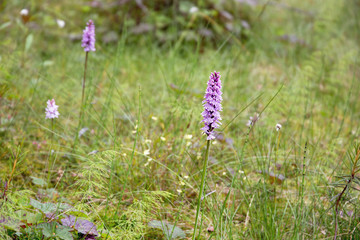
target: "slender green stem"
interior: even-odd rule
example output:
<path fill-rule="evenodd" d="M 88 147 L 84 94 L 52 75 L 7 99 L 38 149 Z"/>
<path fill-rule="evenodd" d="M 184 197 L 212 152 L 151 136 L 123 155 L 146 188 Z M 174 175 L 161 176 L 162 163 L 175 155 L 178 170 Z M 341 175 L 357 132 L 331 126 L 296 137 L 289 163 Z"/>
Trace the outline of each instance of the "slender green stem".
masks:
<path fill-rule="evenodd" d="M 51 165 L 52 151 L 54 140 L 54 119 L 51 119 L 51 129 L 52 133 L 50 134 L 52 134 L 50 146 L 50 154 L 48 158 L 48 172 L 47 181 L 49 187 L 50 185 L 50 179 Z"/>
<path fill-rule="evenodd" d="M 52 137 L 52 139 L 51 139 L 53 143 L 54 137 L 54 120 L 52 117 L 51 121 L 52 119 L 51 123 Z"/>
<path fill-rule="evenodd" d="M 198 199 L 197 209 L 196 214 L 194 230 L 192 238 L 192 240 L 194 240 L 196 235 L 197 226 L 199 213 L 200 213 L 202 198 L 204 190 L 206 176 L 206 172 L 209 155 L 210 149 L 210 140 L 207 140 L 207 145 L 206 150 L 205 159 L 203 167 L 201 183 L 199 196 Z"/>
<path fill-rule="evenodd" d="M 81 119 L 83 109 L 84 105 L 85 88 L 86 84 L 86 80 L 87 64 L 88 56 L 88 52 L 86 52 L 85 61 L 84 71 L 84 75 L 82 85 L 82 99 L 81 104 L 80 119 Z"/>
<path fill-rule="evenodd" d="M 73 145 L 73 151 L 75 148 L 76 144 L 78 140 L 78 133 L 80 129 L 82 121 L 83 113 L 85 107 L 84 104 L 85 95 L 86 79 L 87 65 L 88 57 L 88 53 L 87 51 L 85 57 L 84 70 L 84 74 L 82 84 L 82 97 L 79 116 L 79 121 Z"/>

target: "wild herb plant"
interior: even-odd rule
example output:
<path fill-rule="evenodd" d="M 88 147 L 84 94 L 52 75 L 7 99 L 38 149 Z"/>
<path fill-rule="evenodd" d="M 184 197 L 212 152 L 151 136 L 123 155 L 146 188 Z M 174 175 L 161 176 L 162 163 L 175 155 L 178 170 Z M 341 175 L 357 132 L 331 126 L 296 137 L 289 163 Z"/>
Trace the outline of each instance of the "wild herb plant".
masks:
<path fill-rule="evenodd" d="M 83 120 L 83 116 L 85 108 L 85 102 L 86 76 L 87 71 L 88 53 L 91 51 L 95 52 L 96 51 L 95 44 L 96 39 L 95 38 L 95 25 L 93 21 L 89 20 L 84 30 L 83 31 L 82 42 L 81 47 L 83 47 L 85 52 L 84 69 L 82 84 L 82 88 L 81 103 L 79 117 L 79 123 L 78 127 L 77 132 L 79 131 Z M 75 137 L 73 148 L 75 148 L 78 138 L 83 134 L 78 133 L 80 134 L 76 134 Z"/>
<path fill-rule="evenodd" d="M 82 98 L 81 105 L 82 107 L 80 112 L 82 113 L 84 105 L 85 90 L 86 80 L 87 65 L 88 57 L 88 53 L 91 51 L 95 52 L 96 51 L 95 46 L 95 26 L 92 20 L 89 20 L 87 24 L 87 25 L 83 31 L 82 44 L 81 46 L 83 47 L 85 52 L 84 71 L 84 75 L 82 83 Z M 80 113 L 80 120 L 82 116 Z"/>
<path fill-rule="evenodd" d="M 221 81 L 221 77 L 218 72 L 214 71 L 214 73 L 211 73 L 206 91 L 203 102 L 204 110 L 202 113 L 203 120 L 202 121 L 205 125 L 202 129 L 204 134 L 207 136 L 207 140 L 205 156 L 203 166 L 201 181 L 200 189 L 198 198 L 194 229 L 192 239 L 195 239 L 198 221 L 199 214 L 201 209 L 201 203 L 205 197 L 203 194 L 205 186 L 206 178 L 206 171 L 207 169 L 210 150 L 210 146 L 211 140 L 215 139 L 215 134 L 214 130 L 220 127 L 221 121 L 220 111 L 222 111 L 222 107 L 221 103 L 222 99 L 222 94 L 221 87 L 222 89 Z M 200 228 L 199 232 L 201 232 L 201 224 Z"/>
<path fill-rule="evenodd" d="M 47 106 L 45 110 L 45 119 L 51 119 L 51 140 L 48 158 L 48 164 L 47 168 L 48 176 L 47 181 L 48 179 L 48 184 L 50 184 L 50 177 L 52 169 L 51 164 L 51 159 L 55 159 L 54 156 L 54 150 L 52 149 L 54 145 L 54 119 L 59 117 L 58 107 L 55 103 L 55 100 L 53 99 L 47 101 Z"/>

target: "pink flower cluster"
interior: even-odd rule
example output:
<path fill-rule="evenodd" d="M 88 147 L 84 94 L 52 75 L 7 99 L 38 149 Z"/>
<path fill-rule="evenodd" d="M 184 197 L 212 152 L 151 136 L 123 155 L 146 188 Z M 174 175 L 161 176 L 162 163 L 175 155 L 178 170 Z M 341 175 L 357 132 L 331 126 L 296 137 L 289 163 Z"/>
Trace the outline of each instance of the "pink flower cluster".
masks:
<path fill-rule="evenodd" d="M 47 102 L 47 106 L 45 110 L 46 110 L 46 117 L 44 118 L 48 119 L 51 119 L 58 118 L 59 114 L 60 115 L 58 111 L 58 107 L 55 103 L 55 101 L 53 98 L 52 100 L 48 100 Z"/>
<path fill-rule="evenodd" d="M 92 20 L 89 20 L 86 27 L 83 31 L 82 45 L 81 46 L 83 47 L 85 52 L 93 51 L 97 50 L 95 48 L 95 26 Z"/>
<path fill-rule="evenodd" d="M 204 110 L 202 113 L 203 118 L 202 122 L 206 125 L 202 128 L 203 132 L 207 135 L 207 140 L 215 139 L 214 129 L 219 128 L 221 119 L 220 111 L 222 111 L 222 107 L 221 103 L 222 99 L 222 94 L 221 90 L 222 86 L 219 72 L 214 71 L 210 76 L 210 77 L 204 98 L 203 102 Z"/>

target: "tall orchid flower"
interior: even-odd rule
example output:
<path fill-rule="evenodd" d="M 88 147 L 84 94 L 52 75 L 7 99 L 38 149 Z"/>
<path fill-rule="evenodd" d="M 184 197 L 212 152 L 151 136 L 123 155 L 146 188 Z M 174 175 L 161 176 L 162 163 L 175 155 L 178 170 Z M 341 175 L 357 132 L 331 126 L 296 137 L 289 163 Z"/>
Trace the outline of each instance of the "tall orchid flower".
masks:
<path fill-rule="evenodd" d="M 214 71 L 210 76 L 204 98 L 203 102 L 204 110 L 202 113 L 203 120 L 201 121 L 206 125 L 202 128 L 203 132 L 207 137 L 207 144 L 204 164 L 203 167 L 200 189 L 197 206 L 194 230 L 192 238 L 194 240 L 195 238 L 197 227 L 198 219 L 201 207 L 201 202 L 203 198 L 204 189 L 206 176 L 206 172 L 208 161 L 210 149 L 210 141 L 215 138 L 214 130 L 221 125 L 221 120 L 220 111 L 222 111 L 222 107 L 221 103 L 222 99 L 222 94 L 221 89 L 222 87 L 219 72 Z"/>
<path fill-rule="evenodd" d="M 88 53 L 91 51 L 96 51 L 95 46 L 95 26 L 92 20 L 89 20 L 87 24 L 87 25 L 83 31 L 82 45 L 81 45 L 86 53 L 85 59 L 84 76 L 82 86 L 82 106 L 83 108 L 84 101 L 85 89 L 86 79 L 87 63 L 88 57 Z M 81 119 L 81 115 L 80 113 L 80 117 Z"/>
<path fill-rule="evenodd" d="M 59 117 L 60 113 L 59 115 L 58 107 L 60 106 L 56 105 L 56 104 L 54 99 L 52 99 L 47 101 L 47 106 L 45 110 L 45 119 L 51 119 L 51 131 L 52 133 L 51 142 L 53 145 L 54 137 L 54 119 Z M 49 157 L 48 160 L 48 167 L 47 165 L 48 171 L 48 183 L 50 183 L 50 173 L 51 173 L 50 169 L 51 163 L 50 165 L 51 157 Z M 50 152 L 53 151 L 52 149 Z"/>
<path fill-rule="evenodd" d="M 222 101 L 221 83 L 220 74 L 214 70 L 214 73 L 211 73 L 210 77 L 204 98 L 203 102 L 204 110 L 202 114 L 203 118 L 202 122 L 206 125 L 202 129 L 207 136 L 207 140 L 211 140 L 215 138 L 214 133 L 214 129 L 218 128 L 221 124 L 220 122 L 221 120 L 220 111 L 222 111 L 221 101 Z"/>

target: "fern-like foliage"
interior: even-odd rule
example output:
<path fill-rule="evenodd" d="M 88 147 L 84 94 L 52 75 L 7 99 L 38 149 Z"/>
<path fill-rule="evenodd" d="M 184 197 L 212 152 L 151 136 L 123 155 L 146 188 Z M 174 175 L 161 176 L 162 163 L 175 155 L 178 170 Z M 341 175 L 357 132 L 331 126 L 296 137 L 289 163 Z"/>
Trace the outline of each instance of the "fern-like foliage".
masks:
<path fill-rule="evenodd" d="M 141 199 L 134 199 L 133 204 L 128 207 L 121 215 L 119 219 L 114 222 L 116 226 L 113 230 L 114 234 L 117 237 L 114 239 L 140 239 L 146 235 L 147 231 L 147 223 L 152 219 L 158 217 L 157 213 L 161 208 L 161 204 L 163 203 L 164 199 L 168 199 L 172 197 L 172 194 L 164 191 L 153 191 L 149 192 L 145 192 L 141 195 Z"/>
<path fill-rule="evenodd" d="M 123 159 L 119 152 L 109 150 L 94 155 L 88 158 L 82 165 L 80 172 L 81 174 L 74 186 L 77 188 L 77 196 L 81 199 L 75 206 L 76 209 L 89 213 L 89 218 L 95 221 L 101 230 L 102 227 L 107 233 L 108 239 L 141 239 L 147 232 L 147 223 L 151 220 L 157 217 L 157 213 L 160 209 L 164 200 L 172 197 L 172 194 L 164 191 L 153 191 L 137 192 L 130 195 L 135 197 L 129 200 L 133 203 L 124 209 L 117 209 L 123 206 L 118 202 L 122 202 L 115 190 L 125 188 L 128 186 L 116 186 L 124 181 L 123 174 L 118 174 L 118 170 L 117 166 L 127 166 L 123 164 Z M 109 225 L 112 226 L 111 231 L 107 231 Z M 103 221 L 100 216 L 108 220 Z M 114 216 L 114 212 L 118 212 L 118 214 Z"/>

